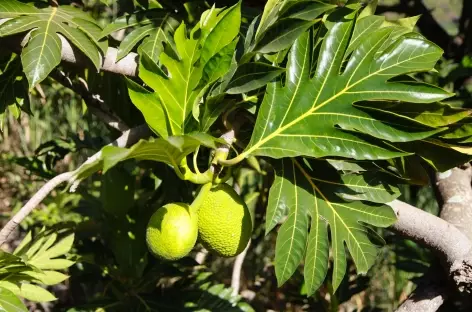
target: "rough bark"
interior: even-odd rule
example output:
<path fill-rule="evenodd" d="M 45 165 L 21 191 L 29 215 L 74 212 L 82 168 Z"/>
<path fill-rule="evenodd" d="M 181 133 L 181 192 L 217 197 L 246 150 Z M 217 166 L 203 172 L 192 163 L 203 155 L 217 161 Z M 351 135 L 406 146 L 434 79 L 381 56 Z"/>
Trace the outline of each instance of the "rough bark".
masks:
<path fill-rule="evenodd" d="M 472 167 L 468 164 L 460 168 L 454 168 L 442 173 L 436 174 L 436 186 L 439 199 L 440 211 L 441 209 L 440 217 L 455 226 L 471 240 L 472 240 L 472 190 L 471 186 L 472 172 Z"/>
<path fill-rule="evenodd" d="M 463 258 L 466 253 L 472 248 L 472 243 L 464 234 L 453 225 L 442 219 L 415 207 L 400 201 L 396 200 L 388 204 L 393 208 L 397 216 L 397 221 L 392 227 L 396 232 L 425 246 L 431 249 L 444 259 L 447 264 L 451 265 L 456 261 Z"/>

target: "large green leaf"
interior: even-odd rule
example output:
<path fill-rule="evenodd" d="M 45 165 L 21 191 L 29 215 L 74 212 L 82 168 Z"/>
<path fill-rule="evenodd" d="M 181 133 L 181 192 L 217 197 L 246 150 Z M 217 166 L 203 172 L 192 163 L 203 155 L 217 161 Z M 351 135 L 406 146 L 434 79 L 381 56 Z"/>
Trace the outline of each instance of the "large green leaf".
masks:
<path fill-rule="evenodd" d="M 190 133 L 190 134 L 179 136 L 170 136 L 166 138 L 161 138 L 146 140 L 141 140 L 130 148 L 122 148 L 114 146 L 105 146 L 100 152 L 100 157 L 96 158 L 93 162 L 86 162 L 76 170 L 74 176 L 71 180 L 80 181 L 86 178 L 99 170 L 107 171 L 118 163 L 127 159 L 148 160 L 162 162 L 167 164 L 173 167 L 177 174 L 180 174 L 179 165 L 183 158 L 196 150 L 196 148 L 202 145 L 211 148 L 216 148 L 215 141 L 216 139 L 204 133 Z"/>
<path fill-rule="evenodd" d="M 204 93 L 210 84 L 221 77 L 230 69 L 232 57 L 234 53 L 235 41 L 239 31 L 241 15 L 239 3 L 225 10 L 219 10 L 213 9 L 206 12 L 198 25 L 193 28 L 188 38 L 185 24 L 181 24 L 174 34 L 174 38 L 177 55 L 167 50 L 160 54 L 160 62 L 165 68 L 165 72 L 156 65 L 143 59 L 140 64 L 139 76 L 147 85 L 155 91 L 155 97 L 158 97 L 168 119 L 168 135 L 175 135 L 185 134 L 191 111 L 194 119 L 199 120 L 200 110 L 200 102 Z M 146 95 L 151 101 L 152 94 Z M 145 116 L 147 120 L 155 117 Z M 152 125 L 153 129 L 157 129 L 157 125 Z"/>
<path fill-rule="evenodd" d="M 234 163 L 249 155 L 262 155 L 277 158 L 302 155 L 315 157 L 338 156 L 359 159 L 383 159 L 401 156 L 402 153 L 382 145 L 378 139 L 394 142 L 405 142 L 427 138 L 438 131 L 425 127 L 404 128 L 388 120 L 379 120 L 352 105 L 356 102 L 370 100 L 401 100 L 412 103 L 429 103 L 441 100 L 451 95 L 445 90 L 409 79 L 392 81 L 392 78 L 412 72 L 431 70 L 442 53 L 441 49 L 418 34 L 407 33 L 394 40 L 390 37 L 395 27 L 380 28 L 363 39 L 343 67 L 344 56 L 354 24 L 354 14 L 341 14 L 345 10 L 339 10 L 328 16 L 327 26 L 329 30 L 324 39 L 318 55 L 313 55 L 312 37 L 307 31 L 297 39 L 290 52 L 285 83 L 275 82 L 268 85 L 250 142 L 245 151 L 234 160 L 227 163 Z M 310 64 L 312 57 L 318 57 L 315 74 L 310 78 Z"/>
<path fill-rule="evenodd" d="M 399 195 L 396 189 L 388 185 L 383 187 L 381 183 L 370 184 L 366 179 L 356 179 L 352 184 L 352 176 L 341 176 L 326 162 L 318 161 L 309 163 L 293 159 L 273 160 L 276 178 L 269 194 L 268 215 L 276 217 L 267 218 L 266 231 L 270 231 L 281 220 L 284 213 L 289 212 L 279 230 L 276 243 L 275 269 L 279 285 L 283 284 L 294 273 L 301 261 L 305 259 L 304 268 L 305 282 L 310 296 L 321 285 L 327 273 L 329 248 L 328 237 L 328 224 L 331 235 L 331 244 L 334 264 L 333 271 L 333 289 L 337 289 L 345 273 L 347 264 L 345 250 L 346 245 L 359 273 L 366 273 L 376 260 L 377 248 L 369 239 L 370 231 L 361 223 L 382 227 L 387 227 L 396 221 L 395 215 L 389 206 L 366 202 L 374 199 L 378 201 L 387 201 Z M 368 201 L 349 201 L 339 196 L 340 194 L 364 194 L 363 199 Z"/>
<path fill-rule="evenodd" d="M 29 32 L 30 36 L 27 45 L 22 49 L 21 57 L 23 68 L 31 88 L 46 78 L 49 73 L 58 65 L 61 59 L 61 53 L 62 45 L 59 34 L 65 37 L 70 43 L 78 48 L 90 59 L 98 70 L 101 64 L 101 57 L 98 39 L 101 28 L 96 24 L 94 20 L 81 10 L 69 6 L 51 7 L 40 9 L 24 4 L 14 0 L 5 0 L 0 2 L 0 17 L 9 16 L 15 16 L 0 25 L 0 37 L 8 36 L 20 33 Z"/>
<path fill-rule="evenodd" d="M 160 138 L 153 140 L 142 140 L 130 148 L 122 148 L 111 146 L 104 147 L 102 150 L 103 164 L 103 169 L 105 172 L 119 162 L 132 158 L 139 160 L 151 160 L 165 163 L 175 168 L 178 168 L 180 163 L 183 158 L 192 152 L 194 152 L 197 147 L 203 144 L 204 146 L 215 148 L 214 140 L 211 136 L 200 133 L 196 133 L 183 136 L 177 136 L 169 137 L 166 139 Z"/>

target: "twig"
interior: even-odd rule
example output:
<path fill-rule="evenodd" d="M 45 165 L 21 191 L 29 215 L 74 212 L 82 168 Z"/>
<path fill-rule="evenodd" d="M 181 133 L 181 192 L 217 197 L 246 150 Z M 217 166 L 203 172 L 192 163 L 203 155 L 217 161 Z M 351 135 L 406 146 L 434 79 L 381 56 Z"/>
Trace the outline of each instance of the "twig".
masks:
<path fill-rule="evenodd" d="M 251 242 L 252 241 L 249 241 L 246 247 L 236 258 L 233 266 L 232 277 L 231 281 L 232 295 L 234 296 L 238 295 L 240 290 L 241 276 L 242 266 Z"/>
<path fill-rule="evenodd" d="M 10 219 L 0 232 L 0 247 L 5 243 L 9 236 L 15 229 L 31 212 L 36 206 L 40 204 L 43 199 L 53 190 L 59 185 L 64 182 L 68 180 L 73 176 L 73 172 L 66 172 L 57 176 L 50 180 L 44 185 L 40 189 L 18 212 L 14 217 Z"/>
<path fill-rule="evenodd" d="M 73 178 L 76 170 L 60 174 L 49 181 L 38 190 L 33 196 L 7 223 L 0 231 L 0 247 L 5 243 L 9 236 L 15 229 L 28 215 L 35 207 L 39 205 L 46 196 L 59 185 Z M 115 145 L 113 146 L 125 147 L 133 144 L 150 133 L 147 125 L 142 125 L 124 132 L 120 137 L 108 145 Z M 99 151 L 89 158 L 85 163 L 90 163 L 96 160 L 101 156 L 101 152 Z"/>
<path fill-rule="evenodd" d="M 208 255 L 209 251 L 206 249 L 202 247 L 200 251 L 196 254 L 195 259 L 196 262 L 200 265 L 202 265 L 205 261 Z"/>
<path fill-rule="evenodd" d="M 70 78 L 66 76 L 64 72 L 58 70 L 54 70 L 48 75 L 60 83 L 65 87 L 70 89 L 82 97 L 91 112 L 111 127 L 118 130 L 122 132 L 129 130 L 128 125 L 109 108 L 104 102 L 98 94 L 93 94 L 89 89 L 87 83 L 83 79 L 79 78 L 79 83 L 74 83 Z"/>

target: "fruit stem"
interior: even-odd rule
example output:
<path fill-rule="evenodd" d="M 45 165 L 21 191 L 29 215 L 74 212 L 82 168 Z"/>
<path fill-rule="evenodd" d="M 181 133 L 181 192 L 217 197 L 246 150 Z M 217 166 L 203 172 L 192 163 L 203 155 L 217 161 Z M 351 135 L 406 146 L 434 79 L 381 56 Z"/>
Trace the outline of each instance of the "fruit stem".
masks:
<path fill-rule="evenodd" d="M 203 173 L 198 172 L 198 173 L 193 172 L 189 167 L 188 167 L 186 158 L 183 158 L 180 163 L 179 168 L 175 171 L 179 171 L 177 173 L 181 179 L 189 181 L 195 184 L 205 184 L 211 182 L 213 179 L 213 172 L 210 170 L 208 170 Z"/>
<path fill-rule="evenodd" d="M 228 160 L 226 159 L 218 159 L 218 164 L 225 166 L 232 166 L 237 164 L 243 160 L 244 160 L 248 153 L 244 152 L 233 158 Z"/>
<path fill-rule="evenodd" d="M 190 206 L 191 211 L 194 212 L 198 212 L 203 200 L 206 196 L 208 192 L 209 192 L 213 184 L 211 183 L 207 183 L 203 185 L 202 186 L 198 192 L 198 193 L 194 200 Z"/>

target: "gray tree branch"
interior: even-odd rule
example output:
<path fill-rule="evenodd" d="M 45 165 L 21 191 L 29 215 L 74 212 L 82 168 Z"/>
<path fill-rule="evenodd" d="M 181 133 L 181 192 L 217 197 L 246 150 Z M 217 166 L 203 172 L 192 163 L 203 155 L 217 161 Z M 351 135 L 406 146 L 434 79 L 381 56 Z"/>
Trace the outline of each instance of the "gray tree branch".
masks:
<path fill-rule="evenodd" d="M 460 298 L 467 298 L 461 301 L 470 302 L 472 291 L 472 251 L 471 247 L 472 235 L 472 189 L 471 185 L 472 175 L 472 168 L 469 163 L 461 167 L 451 169 L 442 173 L 436 173 L 433 183 L 440 208 L 440 218 L 427 214 L 420 218 L 418 210 L 413 210 L 408 207 L 403 207 L 397 203 L 397 216 L 403 216 L 394 226 L 398 232 L 408 229 L 407 233 L 401 233 L 409 237 L 414 232 L 415 240 L 431 247 L 438 253 L 443 263 L 443 270 L 434 272 L 435 278 L 431 278 L 431 273 L 424 276 L 415 290 L 405 302 L 404 301 L 397 311 L 402 312 L 416 311 L 425 312 L 432 312 L 437 311 L 447 297 L 452 293 L 458 294 Z M 432 240 L 436 241 L 433 247 L 431 244 Z M 441 276 L 447 277 L 446 282 Z M 403 217 L 406 213 L 407 218 Z"/>
<path fill-rule="evenodd" d="M 451 265 L 456 261 L 463 258 L 466 253 L 472 248 L 472 243 L 464 234 L 453 225 L 442 219 L 415 207 L 399 200 L 395 200 L 387 205 L 392 207 L 397 217 L 397 221 L 392 227 L 396 232 L 425 246 L 436 252 L 447 264 Z"/>
<path fill-rule="evenodd" d="M 440 217 L 453 225 L 457 228 L 471 240 L 472 240 L 472 189 L 471 185 L 472 175 L 472 168 L 469 163 L 462 167 L 454 168 L 442 173 L 437 173 L 436 176 L 435 186 L 440 207 Z"/>

